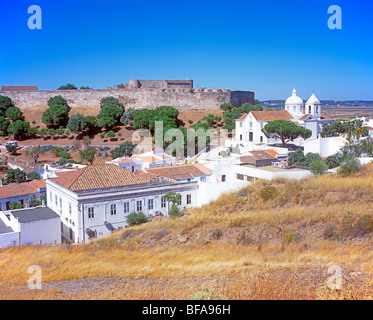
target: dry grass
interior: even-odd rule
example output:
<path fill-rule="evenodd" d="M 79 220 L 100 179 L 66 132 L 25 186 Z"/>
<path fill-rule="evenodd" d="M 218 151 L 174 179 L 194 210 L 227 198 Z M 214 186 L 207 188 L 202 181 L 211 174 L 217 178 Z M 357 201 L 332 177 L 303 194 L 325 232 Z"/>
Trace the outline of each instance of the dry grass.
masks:
<path fill-rule="evenodd" d="M 182 218 L 174 219 L 162 218 L 146 224 L 115 232 L 108 237 L 98 240 L 91 244 L 53 247 L 40 246 L 7 248 L 0 250 L 0 294 L 2 298 L 57 299 L 185 299 L 191 294 L 206 286 L 216 290 L 230 299 L 372 299 L 369 287 L 372 283 L 373 257 L 371 220 L 366 220 L 372 216 L 373 165 L 367 165 L 360 173 L 346 178 L 329 176 L 296 181 L 281 179 L 270 182 L 259 182 L 237 192 L 225 195 L 209 205 L 189 211 Z M 38 265 L 42 268 L 43 291 L 27 290 L 28 269 L 29 265 Z M 331 290 L 325 285 L 329 276 L 328 269 L 332 265 L 341 266 L 343 273 L 343 290 Z M 263 191 L 268 184 L 278 190 L 272 198 L 263 197 Z"/>

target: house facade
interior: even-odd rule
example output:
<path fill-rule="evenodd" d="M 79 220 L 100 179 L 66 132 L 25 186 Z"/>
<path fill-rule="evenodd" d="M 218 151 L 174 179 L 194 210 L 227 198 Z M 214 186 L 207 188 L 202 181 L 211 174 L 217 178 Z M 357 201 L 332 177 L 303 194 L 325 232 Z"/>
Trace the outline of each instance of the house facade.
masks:
<path fill-rule="evenodd" d="M 278 143 L 278 140 L 266 137 L 262 131 L 265 125 L 275 120 L 285 120 L 294 122 L 296 125 L 301 126 L 312 131 L 312 136 L 308 139 L 317 139 L 324 123 L 330 124 L 334 121 L 321 113 L 321 103 L 313 93 L 305 104 L 302 99 L 298 97 L 295 89 L 294 89 L 291 97 L 288 98 L 285 103 L 285 110 L 252 111 L 248 114 L 244 114 L 240 118 L 236 120 L 235 127 L 235 143 L 244 145 L 248 143 L 257 144 L 271 144 Z"/>
<path fill-rule="evenodd" d="M 150 216 L 161 214 L 167 215 L 169 206 L 162 197 L 169 192 L 175 192 L 181 194 L 181 202 L 178 207 L 184 209 L 196 206 L 197 192 L 198 186 L 196 182 L 180 182 L 168 178 L 151 176 L 130 171 L 113 164 L 105 164 L 107 165 L 90 166 L 74 172 L 64 173 L 59 173 L 57 178 L 48 180 L 47 185 L 48 207 L 61 217 L 61 231 L 63 240 L 74 242 L 86 242 L 106 235 L 118 228 L 123 228 L 127 226 L 126 218 L 130 213 L 141 211 Z"/>

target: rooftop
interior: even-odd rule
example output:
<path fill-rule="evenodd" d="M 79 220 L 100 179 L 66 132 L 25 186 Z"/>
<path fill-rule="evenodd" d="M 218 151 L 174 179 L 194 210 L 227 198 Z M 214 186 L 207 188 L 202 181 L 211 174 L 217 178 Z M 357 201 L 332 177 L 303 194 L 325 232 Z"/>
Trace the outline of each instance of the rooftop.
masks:
<path fill-rule="evenodd" d="M 291 120 L 295 118 L 287 111 L 285 110 L 268 110 L 266 111 L 251 111 L 252 114 L 257 121 L 265 121 L 284 120 Z"/>
<path fill-rule="evenodd" d="M 0 219 L 0 234 L 3 234 L 13 232 L 13 229 L 11 227 L 7 227 L 4 222 Z"/>
<path fill-rule="evenodd" d="M 34 207 L 36 208 L 32 208 L 17 210 L 11 211 L 11 214 L 16 218 L 18 218 L 19 223 L 24 223 L 41 220 L 51 219 L 55 218 L 59 218 L 60 217 L 49 208 L 47 207 Z"/>
<path fill-rule="evenodd" d="M 185 179 L 192 178 L 196 176 L 203 176 L 212 174 L 212 170 L 205 167 L 205 166 L 198 164 L 186 164 L 184 165 L 180 165 L 163 167 L 153 168 L 146 169 L 147 174 L 152 174 L 154 178 L 160 176 L 176 180 L 181 179 Z"/>
<path fill-rule="evenodd" d="M 46 186 L 46 180 L 37 180 L 33 181 L 25 182 L 17 184 L 15 183 L 11 183 L 7 185 L 3 185 L 0 189 L 0 199 L 10 198 L 12 197 L 36 193 L 40 192 L 40 188 L 45 188 Z"/>
<path fill-rule="evenodd" d="M 148 184 L 150 180 L 146 177 L 113 164 L 105 164 L 103 165 L 88 166 L 82 169 L 71 172 L 65 172 L 57 173 L 57 178 L 53 179 L 53 182 L 72 191 L 78 191 L 109 188 L 131 185 Z"/>

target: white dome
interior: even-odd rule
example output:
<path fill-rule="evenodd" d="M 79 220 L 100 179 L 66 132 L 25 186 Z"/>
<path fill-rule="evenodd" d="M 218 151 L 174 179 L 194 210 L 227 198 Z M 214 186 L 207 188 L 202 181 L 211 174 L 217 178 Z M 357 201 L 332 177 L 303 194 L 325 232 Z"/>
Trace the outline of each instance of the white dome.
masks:
<path fill-rule="evenodd" d="M 288 105 L 286 104 L 295 105 L 301 105 L 303 104 L 303 100 L 299 97 L 298 98 L 297 93 L 295 89 L 295 87 L 292 92 L 292 96 L 291 96 L 286 100 L 285 104 Z"/>
<path fill-rule="evenodd" d="M 320 104 L 320 102 L 317 98 L 314 93 L 313 93 L 307 102 L 307 104 Z"/>

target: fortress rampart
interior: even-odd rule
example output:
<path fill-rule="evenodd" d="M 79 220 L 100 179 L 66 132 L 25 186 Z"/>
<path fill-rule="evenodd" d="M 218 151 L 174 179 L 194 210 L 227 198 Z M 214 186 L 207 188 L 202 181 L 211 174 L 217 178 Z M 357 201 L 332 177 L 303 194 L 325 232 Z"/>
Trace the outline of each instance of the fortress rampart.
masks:
<path fill-rule="evenodd" d="M 250 91 L 233 91 L 226 89 L 201 89 L 191 88 L 187 89 L 179 88 L 159 88 L 155 89 L 145 88 L 133 88 L 115 89 L 109 88 L 105 89 L 69 90 L 51 90 L 29 91 L 0 91 L 0 95 L 7 96 L 12 99 L 15 105 L 21 109 L 30 107 L 47 105 L 48 99 L 54 96 L 59 95 L 66 99 L 70 107 L 99 107 L 101 98 L 111 96 L 115 97 L 128 108 L 154 108 L 164 105 L 169 105 L 182 110 L 194 109 L 209 110 L 219 109 L 220 105 L 224 103 L 231 103 L 235 106 L 240 106 L 244 103 L 254 104 L 254 92 Z"/>

